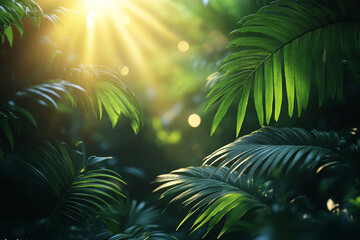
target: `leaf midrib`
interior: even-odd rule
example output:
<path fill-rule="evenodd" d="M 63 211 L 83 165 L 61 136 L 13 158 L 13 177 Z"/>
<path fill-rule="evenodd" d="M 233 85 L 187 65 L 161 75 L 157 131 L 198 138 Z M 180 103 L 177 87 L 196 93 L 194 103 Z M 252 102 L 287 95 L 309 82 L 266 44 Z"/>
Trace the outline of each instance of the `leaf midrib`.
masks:
<path fill-rule="evenodd" d="M 222 181 L 218 179 L 212 178 L 211 179 L 211 175 L 206 178 L 202 178 L 202 179 L 209 180 L 216 182 L 222 183 L 223 184 L 227 184 L 234 188 L 236 189 L 234 190 L 239 190 L 243 193 L 244 193 L 252 198 L 256 199 L 260 204 L 267 205 L 265 202 L 263 202 L 261 198 L 256 197 L 256 195 L 235 185 L 231 184 L 231 182 L 227 181 Z M 194 179 L 194 181 L 198 181 L 199 179 L 193 176 L 189 177 Z M 210 188 L 209 186 L 208 188 Z"/>
<path fill-rule="evenodd" d="M 321 25 L 321 26 L 316 27 L 304 32 L 301 34 L 293 38 L 284 44 L 282 45 L 274 51 L 272 53 L 259 63 L 259 65 L 250 73 L 246 79 L 242 82 L 240 87 L 242 87 L 248 80 L 252 78 L 252 77 L 259 68 L 263 66 L 265 62 L 275 54 L 293 41 L 303 36 L 308 33 L 327 27 L 334 24 L 345 23 L 352 23 L 352 22 L 356 23 L 360 23 L 360 21 L 356 20 L 343 20 L 339 21 L 336 21 Z"/>
<path fill-rule="evenodd" d="M 64 200 L 65 197 L 69 191 L 70 191 L 71 187 L 76 179 L 82 174 L 79 170 L 74 176 L 73 178 L 69 183 L 66 189 L 57 203 L 56 206 L 51 214 L 51 216 L 55 216 L 54 215 L 57 210 L 62 204 Z"/>

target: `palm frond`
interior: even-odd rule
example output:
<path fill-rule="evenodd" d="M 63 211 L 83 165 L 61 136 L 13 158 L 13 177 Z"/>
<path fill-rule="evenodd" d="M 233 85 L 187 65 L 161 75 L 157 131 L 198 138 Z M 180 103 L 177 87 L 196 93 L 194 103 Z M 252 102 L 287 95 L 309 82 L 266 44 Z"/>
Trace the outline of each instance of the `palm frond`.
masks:
<path fill-rule="evenodd" d="M 58 14 L 64 14 L 68 13 L 68 10 L 64 8 L 60 8 L 48 14 L 43 12 L 41 8 L 35 1 L 31 0 L 2 0 L 0 3 L 0 35 L 4 44 L 5 37 L 7 38 L 10 45 L 12 46 L 13 40 L 13 30 L 11 26 L 15 25 L 21 36 L 23 35 L 23 27 L 22 20 L 29 17 L 35 27 L 39 28 L 42 18 L 44 18 L 55 24 L 59 21 Z"/>
<path fill-rule="evenodd" d="M 102 119 L 102 109 L 104 108 L 109 117 L 113 127 L 116 125 L 121 114 L 123 114 L 130 119 L 132 128 L 136 134 L 139 130 L 139 128 L 142 124 L 143 114 L 141 107 L 136 100 L 133 94 L 121 81 L 118 73 L 108 68 L 99 66 L 97 67 L 80 65 L 65 72 L 64 78 L 69 80 L 85 89 L 87 93 L 87 102 L 83 101 L 84 106 L 86 106 L 88 116 L 95 115 Z"/>
<path fill-rule="evenodd" d="M 267 207 L 267 202 L 271 195 L 271 191 L 269 188 L 269 183 L 263 183 L 259 181 L 255 181 L 252 177 L 243 175 L 239 178 L 237 172 L 233 172 L 229 177 L 227 174 L 228 168 L 224 167 L 215 172 L 216 167 L 209 166 L 191 167 L 181 169 L 174 171 L 169 174 L 160 175 L 156 181 L 163 184 L 154 191 L 164 191 L 160 197 L 173 197 L 172 201 L 181 201 L 184 206 L 191 206 L 190 212 L 179 225 L 179 227 L 187 220 L 196 213 L 199 214 L 194 223 L 191 229 L 194 231 L 208 223 L 207 233 L 225 217 L 225 223 L 219 235 L 219 237 L 237 223 L 242 216 L 249 212 L 259 212 L 264 211 Z"/>
<path fill-rule="evenodd" d="M 44 83 L 36 84 L 28 87 L 22 90 L 16 92 L 16 97 L 19 98 L 28 97 L 38 102 L 43 105 L 50 106 L 54 107 L 54 108 L 58 109 L 58 101 L 70 100 L 73 106 L 76 106 L 76 102 L 75 99 L 76 95 L 86 94 L 85 89 L 78 85 L 64 80 L 58 79 L 56 80 L 50 80 Z"/>
<path fill-rule="evenodd" d="M 4 31 L 14 24 L 22 36 L 23 31 L 23 27 L 22 22 L 23 19 L 29 16 L 31 20 L 36 27 L 39 27 L 43 13 L 40 7 L 35 1 L 31 0 L 3 0 L 0 4 L 0 31 L 2 38 L 4 34 Z"/>
<path fill-rule="evenodd" d="M 221 102 L 215 115 L 211 131 L 212 135 L 233 102 L 238 100 L 238 108 L 236 134 L 238 135 L 242 126 L 248 104 L 251 91 L 253 91 L 254 103 L 260 125 L 269 124 L 272 116 L 276 122 L 279 118 L 284 97 L 282 92 L 286 92 L 289 117 L 293 116 L 296 101 L 298 117 L 306 109 L 309 101 L 312 85 L 317 85 L 320 106 L 323 102 L 326 94 L 333 98 L 341 96 L 343 83 L 343 71 L 345 67 L 354 74 L 359 74 L 360 42 L 359 38 L 360 30 L 359 3 L 355 0 L 337 1 L 333 0 L 319 1 L 301 0 L 303 1 L 278 0 L 262 8 L 255 14 L 244 17 L 239 23 L 240 28 L 232 32 L 236 37 L 231 43 L 230 48 L 234 51 L 222 61 L 222 65 L 212 81 L 213 86 L 208 94 L 210 98 L 206 108 L 207 109 L 219 101 Z"/>
<path fill-rule="evenodd" d="M 249 135 L 241 137 L 229 144 L 219 149 L 204 159 L 204 164 L 217 165 L 218 170 L 228 165 L 228 175 L 236 171 L 240 174 L 244 172 L 260 176 L 273 174 L 275 170 L 281 173 L 288 173 L 296 167 L 308 169 L 313 169 L 320 166 L 318 164 L 335 163 L 341 155 L 338 150 L 338 146 L 340 139 L 339 134 L 332 132 L 324 132 L 313 130 L 311 132 L 298 128 L 284 128 L 264 127 Z"/>
<path fill-rule="evenodd" d="M 117 124 L 119 117 L 123 114 L 130 119 L 132 127 L 135 133 L 138 133 L 140 127 L 143 123 L 143 112 L 134 95 L 121 81 L 117 73 L 110 69 L 103 67 L 96 67 L 80 65 L 77 67 L 71 68 L 60 74 L 60 78 L 46 81 L 29 86 L 16 92 L 10 101 L 0 104 L 0 131 L 10 143 L 12 149 L 14 145 L 14 128 L 19 132 L 22 125 L 21 120 L 23 117 L 29 120 L 33 125 L 37 125 L 35 118 L 25 104 L 19 104 L 19 100 L 26 98 L 44 105 L 53 107 L 58 110 L 58 103 L 65 103 L 69 102 L 72 106 L 84 112 L 88 118 L 94 117 L 101 119 L 104 108 L 108 115 L 113 127 Z M 5 144 L 0 142 L 0 146 Z M 64 78 L 68 80 L 62 80 Z"/>
<path fill-rule="evenodd" d="M 104 109 L 107 113 L 113 126 L 116 125 L 121 114 L 123 114 L 130 119 L 133 130 L 137 133 L 142 123 L 143 115 L 141 107 L 137 102 L 133 94 L 120 80 L 118 73 L 108 68 L 79 65 L 64 71 L 61 75 L 59 79 L 49 80 L 46 82 L 33 85 L 17 92 L 15 97 L 31 97 L 42 104 L 58 108 L 58 102 L 70 101 L 73 106 L 83 110 L 88 118 L 95 116 L 101 120 Z"/>
<path fill-rule="evenodd" d="M 84 224 L 88 222 L 95 217 L 114 208 L 114 206 L 120 206 L 125 205 L 125 193 L 121 186 L 125 183 L 116 172 L 106 169 L 98 169 L 95 165 L 110 158 L 98 157 L 93 156 L 86 159 L 84 153 L 74 152 L 67 151 L 67 147 L 60 143 L 55 146 L 47 142 L 45 147 L 40 147 L 35 151 L 30 151 L 25 154 L 26 158 L 22 163 L 28 169 L 30 169 L 32 177 L 28 179 L 35 190 L 39 190 L 40 194 L 49 193 L 48 200 L 53 202 L 54 207 L 51 216 L 72 222 Z"/>

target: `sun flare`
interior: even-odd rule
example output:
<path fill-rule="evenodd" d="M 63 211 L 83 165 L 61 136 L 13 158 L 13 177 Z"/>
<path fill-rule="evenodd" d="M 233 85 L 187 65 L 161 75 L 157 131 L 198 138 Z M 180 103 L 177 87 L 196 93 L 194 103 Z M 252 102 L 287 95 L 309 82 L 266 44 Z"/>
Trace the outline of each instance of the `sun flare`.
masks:
<path fill-rule="evenodd" d="M 181 40 L 174 31 L 168 28 L 161 20 L 148 10 L 148 6 L 155 3 L 153 1 L 135 0 L 136 1 L 124 0 L 83 0 L 79 1 L 74 1 L 73 9 L 76 9 L 76 14 L 69 14 L 63 21 L 63 30 L 66 34 L 78 40 L 68 46 L 70 51 L 78 51 L 79 61 L 89 64 L 103 64 L 112 60 L 112 67 L 119 70 L 119 73 L 123 76 L 129 75 L 129 69 L 132 69 L 150 84 L 156 84 L 156 79 L 153 73 L 153 70 L 149 63 L 155 54 L 166 55 L 164 44 L 167 46 L 173 46 L 174 51 L 186 52 L 189 48 L 188 42 Z M 168 0 L 158 0 L 161 2 L 171 6 Z"/>

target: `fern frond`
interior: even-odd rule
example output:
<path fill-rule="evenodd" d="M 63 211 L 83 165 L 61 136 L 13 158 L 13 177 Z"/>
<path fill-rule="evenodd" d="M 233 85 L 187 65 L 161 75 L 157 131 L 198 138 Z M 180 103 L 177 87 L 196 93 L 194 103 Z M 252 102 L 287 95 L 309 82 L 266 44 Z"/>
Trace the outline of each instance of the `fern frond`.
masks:
<path fill-rule="evenodd" d="M 264 127 L 249 135 L 241 137 L 229 144 L 219 149 L 204 159 L 204 164 L 217 165 L 217 169 L 221 169 L 226 166 L 228 167 L 228 174 L 238 171 L 240 175 L 245 172 L 249 174 L 256 174 L 256 176 L 268 176 L 274 173 L 275 171 L 286 174 L 297 167 L 313 170 L 326 160 L 327 163 L 334 161 L 341 156 L 338 150 L 338 146 L 340 139 L 337 133 L 331 132 L 324 132 L 313 130 L 311 132 L 298 128 L 284 128 Z"/>
<path fill-rule="evenodd" d="M 255 14 L 244 17 L 239 23 L 240 27 L 232 33 L 236 36 L 230 46 L 233 52 L 223 60 L 219 72 L 213 80 L 214 84 L 208 95 L 209 101 L 206 110 L 220 100 L 221 103 L 213 120 L 211 132 L 212 135 L 233 102 L 239 99 L 236 132 L 238 136 L 243 123 L 251 91 L 253 91 L 254 103 L 260 125 L 269 124 L 272 117 L 276 122 L 279 118 L 284 98 L 287 98 L 289 116 L 293 117 L 295 102 L 298 116 L 307 108 L 310 96 L 310 91 L 313 85 L 317 85 L 320 107 L 328 94 L 331 98 L 341 97 L 343 82 L 343 70 L 345 66 L 353 73 L 359 73 L 360 53 L 360 29 L 359 4 L 354 0 L 338 1 L 333 0 L 321 1 L 301 1 L 277 0 L 262 8 Z M 285 91 L 287 96 L 282 96 Z"/>
<path fill-rule="evenodd" d="M 191 206 L 190 212 L 179 225 L 179 227 L 187 220 L 197 212 L 198 215 L 191 229 L 195 231 L 205 224 L 208 224 L 207 233 L 221 220 L 225 219 L 224 225 L 219 235 L 219 237 L 238 222 L 243 215 L 249 212 L 259 212 L 264 211 L 267 207 L 267 202 L 270 197 L 269 184 L 256 181 L 249 176 L 241 175 L 239 179 L 237 172 L 233 172 L 229 177 L 227 174 L 229 168 L 223 167 L 215 172 L 216 167 L 209 166 L 191 167 L 181 169 L 174 171 L 169 174 L 160 175 L 156 181 L 163 184 L 154 191 L 163 191 L 161 197 L 173 197 L 172 201 L 181 201 L 184 206 Z"/>

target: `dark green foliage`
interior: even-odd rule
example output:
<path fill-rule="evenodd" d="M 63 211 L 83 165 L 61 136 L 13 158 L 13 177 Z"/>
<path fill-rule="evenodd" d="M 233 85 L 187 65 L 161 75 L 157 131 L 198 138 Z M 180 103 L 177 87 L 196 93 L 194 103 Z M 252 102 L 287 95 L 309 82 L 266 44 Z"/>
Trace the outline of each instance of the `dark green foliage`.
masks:
<path fill-rule="evenodd" d="M 94 117 L 100 119 L 102 118 L 104 108 L 112 123 L 114 128 L 121 114 L 123 114 L 131 120 L 131 125 L 135 133 L 138 132 L 143 120 L 143 115 L 142 110 L 133 95 L 120 80 L 118 74 L 112 70 L 102 67 L 96 67 L 79 65 L 79 66 L 65 70 L 56 80 L 48 80 L 42 83 L 35 84 L 15 92 L 11 100 L 2 104 L 0 108 L 0 115 L 1 129 L 12 147 L 14 144 L 13 129 L 12 124 L 19 129 L 21 125 L 21 118 L 27 118 L 36 126 L 35 116 L 32 115 L 31 110 L 27 110 L 27 105 L 19 107 L 18 101 L 27 99 L 58 109 L 58 103 L 69 103 L 83 112 L 88 119 Z M 1 89 L 1 91 L 6 91 L 6 89 Z"/>
<path fill-rule="evenodd" d="M 359 144 L 359 139 L 348 139 L 333 132 L 308 131 L 297 128 L 281 128 L 265 127 L 247 136 L 241 137 L 234 142 L 221 148 L 206 158 L 203 166 L 180 169 L 158 177 L 157 182 L 163 184 L 155 190 L 162 190 L 162 197 L 172 198 L 171 202 L 180 200 L 184 206 L 191 206 L 188 214 L 180 224 L 187 220 L 197 212 L 199 215 L 192 226 L 193 232 L 207 223 L 207 229 L 205 235 L 218 224 L 225 223 L 218 237 L 227 232 L 237 231 L 255 227 L 257 221 L 266 225 L 269 219 L 276 219 L 279 214 L 290 214 L 290 221 L 299 221 L 298 217 L 308 216 L 307 220 L 301 220 L 305 228 L 310 221 L 326 221 L 322 215 L 323 208 L 327 205 L 328 210 L 335 215 L 328 218 L 329 224 L 333 217 L 340 221 L 344 218 L 347 225 L 352 226 L 350 219 L 354 217 L 357 211 L 357 198 L 351 200 L 350 196 L 356 197 L 360 195 L 360 178 L 358 161 L 359 148 L 355 147 Z M 242 216 L 252 217 L 248 225 L 242 225 Z M 312 191 L 315 187 L 320 195 L 318 199 L 313 199 Z M 304 182 L 311 182 L 312 186 L 301 188 Z M 213 165 L 218 164 L 218 167 L 205 165 L 209 163 Z M 332 199 L 338 199 L 335 204 Z M 357 223 L 360 219 L 354 219 Z M 352 204 L 350 208 L 348 202 Z"/>
<path fill-rule="evenodd" d="M 125 209 L 122 209 L 122 212 L 118 212 L 114 214 L 110 214 L 120 223 L 115 225 L 111 222 L 107 221 L 106 224 L 110 231 L 99 234 L 93 238 L 97 239 L 101 239 L 118 240 L 123 239 L 129 240 L 133 239 L 144 240 L 148 239 L 151 240 L 158 240 L 177 239 L 164 232 L 163 227 L 155 223 L 157 222 L 159 217 L 161 213 L 153 207 L 146 206 L 145 202 L 138 202 L 134 200 L 131 203 L 129 207 Z"/>
<path fill-rule="evenodd" d="M 57 226 L 61 229 L 65 226 L 72 226 L 71 229 L 78 229 L 78 234 L 84 234 L 92 239 L 154 239 L 175 239 L 165 232 L 163 227 L 157 224 L 160 212 L 153 207 L 147 207 L 144 202 L 139 203 L 132 201 L 130 205 L 124 182 L 118 173 L 100 166 L 110 158 L 91 156 L 87 158 L 83 152 L 71 150 L 63 144 L 57 143 L 55 146 L 46 141 L 42 147 L 38 146 L 33 149 L 18 150 L 14 156 L 6 158 L 0 165 L 0 171 L 2 178 L 6 182 L 10 180 L 24 187 L 30 195 L 22 194 L 22 198 L 17 201 L 30 208 L 25 210 L 15 209 L 6 209 L 12 214 L 20 218 L 26 218 L 31 217 L 35 223 L 32 228 L 35 229 L 45 223 L 51 226 Z M 79 230 L 92 229 L 86 235 Z M 4 195 L 9 196 L 8 191 L 3 191 Z M 65 233 L 70 229 L 64 228 Z M 0 227 L 0 231 L 5 230 Z"/>
<path fill-rule="evenodd" d="M 283 128 L 265 127 L 249 135 L 240 138 L 216 151 L 205 159 L 204 164 L 216 165 L 220 168 L 227 166 L 229 167 L 228 172 L 239 171 L 240 173 L 247 172 L 252 175 L 269 177 L 275 172 L 282 175 L 293 171 L 306 170 L 311 171 L 322 166 L 319 164 L 334 164 L 339 158 L 343 157 L 338 150 L 340 142 L 340 138 L 336 132 L 322 132 L 314 130 L 310 132 L 299 128 Z"/>
<path fill-rule="evenodd" d="M 44 143 L 44 147 L 36 147 L 36 150 L 25 150 L 18 158 L 11 160 L 15 163 L 3 163 L 1 169 L 3 171 L 12 169 L 12 177 L 22 179 L 32 190 L 35 195 L 38 194 L 41 199 L 45 199 L 46 203 L 51 205 L 53 209 L 49 209 L 49 216 L 43 216 L 60 218 L 66 221 L 83 224 L 87 222 L 91 222 L 97 216 L 105 212 L 111 211 L 115 206 L 120 206 L 125 207 L 125 200 L 126 194 L 123 188 L 124 182 L 117 173 L 108 169 L 99 169 L 95 166 L 110 158 L 93 156 L 86 158 L 85 154 L 77 151 L 69 151 L 65 145 L 59 143 L 55 146 L 49 143 Z"/>
<path fill-rule="evenodd" d="M 207 233 L 225 217 L 224 226 L 219 235 L 219 237 L 224 233 L 236 226 L 240 218 L 248 212 L 253 212 L 257 213 L 265 211 L 268 206 L 266 203 L 269 199 L 271 194 L 269 184 L 254 179 L 250 176 L 240 175 L 236 171 L 228 174 L 229 168 L 223 167 L 217 171 L 213 166 L 206 166 L 199 167 L 192 167 L 181 169 L 174 171 L 169 174 L 160 175 L 156 181 L 163 184 L 154 191 L 164 191 L 161 197 L 173 197 L 172 201 L 181 201 L 184 206 L 191 206 L 189 213 L 180 224 L 179 227 L 194 214 L 199 214 L 192 227 L 193 232 L 208 223 Z"/>
<path fill-rule="evenodd" d="M 360 51 L 359 38 L 360 31 L 359 8 L 357 1 L 284 1 L 280 0 L 272 2 L 269 6 L 263 7 L 255 14 L 244 17 L 239 23 L 239 28 L 232 33 L 237 37 L 232 41 L 230 46 L 233 52 L 222 61 L 222 65 L 213 80 L 213 85 L 208 95 L 210 98 L 207 109 L 219 101 L 221 102 L 214 119 L 211 132 L 213 133 L 233 102 L 238 99 L 238 111 L 236 133 L 238 135 L 242 126 L 251 91 L 253 91 L 254 103 L 260 125 L 269 124 L 273 115 L 276 122 L 279 118 L 283 102 L 283 98 L 287 98 L 288 112 L 290 117 L 293 117 L 295 102 L 297 107 L 298 117 L 308 105 L 311 90 L 316 84 L 319 98 L 319 106 L 323 103 L 325 96 L 333 98 L 341 96 L 342 92 L 344 67 L 353 74 L 358 74 L 359 55 Z"/>

